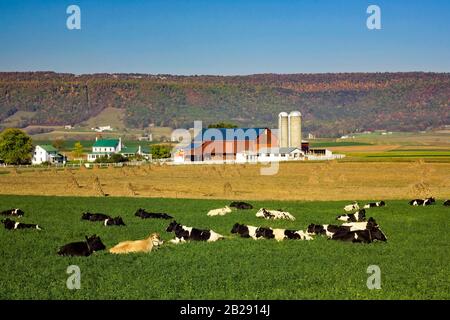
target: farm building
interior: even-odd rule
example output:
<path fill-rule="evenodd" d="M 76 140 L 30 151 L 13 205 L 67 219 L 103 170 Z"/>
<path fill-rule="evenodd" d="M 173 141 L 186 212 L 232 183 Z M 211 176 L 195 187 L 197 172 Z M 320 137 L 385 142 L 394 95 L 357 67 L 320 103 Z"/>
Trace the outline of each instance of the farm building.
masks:
<path fill-rule="evenodd" d="M 36 165 L 41 164 L 46 162 L 52 164 L 60 164 L 58 163 L 64 164 L 66 161 L 66 157 L 58 152 L 58 150 L 51 145 L 37 145 L 34 150 L 32 160 L 32 164 Z"/>
<path fill-rule="evenodd" d="M 88 161 L 93 162 L 97 159 L 103 157 L 109 157 L 113 154 L 120 154 L 126 157 L 130 157 L 140 155 L 146 158 L 150 158 L 150 153 L 149 149 L 141 146 L 132 147 L 128 147 L 123 144 L 121 138 L 117 139 L 97 139 L 92 147 L 92 152 L 88 154 Z"/>

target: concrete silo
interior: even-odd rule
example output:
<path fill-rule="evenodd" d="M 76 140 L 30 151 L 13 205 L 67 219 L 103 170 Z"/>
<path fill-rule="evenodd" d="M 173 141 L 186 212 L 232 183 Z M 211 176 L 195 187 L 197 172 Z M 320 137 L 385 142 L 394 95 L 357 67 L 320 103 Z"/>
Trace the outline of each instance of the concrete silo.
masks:
<path fill-rule="evenodd" d="M 289 143 L 288 142 L 289 147 L 296 147 L 301 148 L 302 137 L 301 130 L 301 120 L 302 116 L 300 112 L 298 111 L 292 111 L 289 115 L 288 117 L 289 129 L 288 139 Z"/>
<path fill-rule="evenodd" d="M 282 111 L 279 115 L 279 132 L 278 136 L 279 142 L 279 147 L 288 147 L 289 141 L 288 142 L 289 128 L 289 117 L 287 113 Z"/>

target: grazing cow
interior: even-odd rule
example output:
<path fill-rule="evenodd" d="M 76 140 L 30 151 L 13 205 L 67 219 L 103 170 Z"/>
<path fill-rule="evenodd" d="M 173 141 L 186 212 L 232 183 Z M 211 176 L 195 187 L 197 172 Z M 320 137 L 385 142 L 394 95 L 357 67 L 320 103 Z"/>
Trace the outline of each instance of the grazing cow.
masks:
<path fill-rule="evenodd" d="M 212 230 L 204 230 L 191 227 L 187 227 L 180 224 L 173 220 L 169 225 L 166 230 L 168 232 L 175 232 L 175 239 L 171 240 L 172 243 L 176 243 L 185 242 L 188 240 L 205 241 L 209 242 L 213 242 L 224 238 L 225 237 L 217 233 Z"/>
<path fill-rule="evenodd" d="M 163 242 L 160 237 L 160 233 L 153 233 L 147 238 L 142 240 L 130 241 L 124 241 L 119 243 L 108 251 L 111 253 L 118 254 L 130 253 L 141 252 L 147 253 L 158 248 Z"/>
<path fill-rule="evenodd" d="M 102 250 L 106 249 L 99 236 L 94 235 L 90 237 L 85 237 L 86 241 L 75 242 L 67 244 L 61 247 L 58 252 L 58 255 L 65 256 L 90 256 L 93 252 Z"/>
<path fill-rule="evenodd" d="M 117 216 L 119 217 L 105 219 L 104 222 L 104 226 L 111 226 L 115 225 L 120 226 L 125 226 L 125 224 L 120 216 Z"/>
<path fill-rule="evenodd" d="M 359 206 L 358 202 L 355 201 L 353 204 L 351 204 L 344 206 L 344 211 L 347 212 L 352 212 L 358 210 L 359 210 Z"/>
<path fill-rule="evenodd" d="M 415 199 L 410 201 L 409 204 L 413 206 L 425 206 L 435 204 L 435 198 L 431 197 L 423 199 Z"/>
<path fill-rule="evenodd" d="M 262 237 L 268 239 L 274 239 L 278 241 L 281 241 L 285 239 L 302 240 L 311 240 L 313 239 L 310 235 L 306 234 L 301 230 L 295 231 L 297 230 L 277 229 L 276 229 L 260 227 L 261 228 L 257 228 L 256 232 L 256 236 L 258 237 Z"/>
<path fill-rule="evenodd" d="M 239 224 L 240 223 L 235 223 L 231 231 L 231 233 L 236 233 L 240 235 L 241 237 L 246 238 L 252 238 L 255 240 L 259 239 L 258 238 L 256 235 L 257 227 Z"/>
<path fill-rule="evenodd" d="M 346 214 L 337 216 L 336 219 L 337 220 L 348 222 L 356 222 L 365 221 L 365 209 L 361 209 L 351 214 Z"/>
<path fill-rule="evenodd" d="M 264 208 L 262 208 L 256 213 L 256 217 L 258 217 L 268 219 L 282 219 L 295 221 L 295 217 L 288 212 L 284 212 L 279 210 L 268 210 Z"/>
<path fill-rule="evenodd" d="M 104 221 L 108 219 L 112 219 L 112 217 L 108 215 L 100 213 L 92 213 L 86 212 L 82 214 L 82 220 L 88 220 L 93 222 L 96 221 Z"/>
<path fill-rule="evenodd" d="M 234 208 L 242 210 L 253 209 L 253 206 L 251 204 L 244 202 L 233 202 L 228 206 L 230 207 L 234 207 Z"/>
<path fill-rule="evenodd" d="M 230 207 L 226 206 L 223 208 L 216 209 L 210 210 L 207 214 L 207 216 L 215 216 L 219 215 L 222 216 L 232 212 L 232 209 Z"/>
<path fill-rule="evenodd" d="M 23 216 L 24 216 L 24 211 L 18 208 L 14 208 L 16 209 L 11 209 L 0 212 L 0 215 L 14 216 L 19 218 Z"/>
<path fill-rule="evenodd" d="M 363 208 L 366 209 L 374 207 L 378 207 L 385 206 L 385 202 L 383 201 L 378 201 L 380 202 L 375 202 L 366 204 Z"/>
<path fill-rule="evenodd" d="M 174 218 L 166 213 L 158 213 L 148 212 L 144 209 L 141 208 L 136 211 L 135 216 L 139 217 L 143 219 L 151 218 L 160 219 L 172 219 Z"/>
<path fill-rule="evenodd" d="M 31 228 L 39 230 L 43 230 L 36 224 L 27 224 L 19 222 L 13 221 L 8 218 L 0 221 L 4 224 L 4 225 L 6 229 L 10 230 L 17 229 L 24 229 Z"/>
<path fill-rule="evenodd" d="M 450 206 L 450 200 L 446 200 L 443 204 L 445 206 Z"/>
<path fill-rule="evenodd" d="M 331 238 L 332 240 L 349 241 L 356 243 L 370 243 L 374 241 L 387 241 L 387 239 L 383 232 L 377 227 L 374 228 L 362 230 L 336 232 Z"/>

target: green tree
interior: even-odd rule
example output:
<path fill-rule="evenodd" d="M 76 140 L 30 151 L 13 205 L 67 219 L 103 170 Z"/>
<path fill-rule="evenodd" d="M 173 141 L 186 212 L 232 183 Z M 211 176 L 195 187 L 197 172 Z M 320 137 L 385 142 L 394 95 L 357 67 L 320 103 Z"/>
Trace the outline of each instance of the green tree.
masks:
<path fill-rule="evenodd" d="M 74 158 L 81 158 L 83 154 L 83 146 L 80 142 L 76 142 L 74 146 L 73 151 Z"/>
<path fill-rule="evenodd" d="M 167 145 L 153 145 L 152 144 L 151 149 L 152 158 L 155 159 L 170 158 L 171 156 L 171 147 Z"/>
<path fill-rule="evenodd" d="M 57 139 L 53 141 L 52 142 L 52 146 L 59 150 L 61 150 L 63 148 L 64 144 L 65 143 L 63 139 Z"/>
<path fill-rule="evenodd" d="M 2 159 L 4 163 L 9 164 L 17 165 L 18 164 L 27 164 L 31 162 L 32 153 L 33 149 L 32 140 L 25 132 L 19 129 L 13 128 L 8 128 L 3 131 L 0 135 L 0 159 Z"/>
<path fill-rule="evenodd" d="M 230 123 L 220 122 L 219 123 L 213 124 L 208 125 L 208 128 L 237 128 L 237 126 L 233 124 Z"/>

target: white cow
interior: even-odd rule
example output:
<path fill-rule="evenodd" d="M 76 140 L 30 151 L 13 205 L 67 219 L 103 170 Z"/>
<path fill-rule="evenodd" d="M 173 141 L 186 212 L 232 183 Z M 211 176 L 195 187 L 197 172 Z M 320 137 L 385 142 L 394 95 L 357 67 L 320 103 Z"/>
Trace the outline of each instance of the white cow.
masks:
<path fill-rule="evenodd" d="M 232 209 L 230 207 L 226 206 L 223 208 L 216 209 L 210 210 L 207 214 L 207 216 L 218 216 L 216 215 L 223 216 L 227 214 L 232 212 Z"/>
<path fill-rule="evenodd" d="M 256 213 L 256 217 L 258 217 L 268 219 L 282 219 L 295 221 L 295 217 L 288 212 L 286 212 L 275 210 L 268 210 L 264 208 L 262 208 Z"/>
<path fill-rule="evenodd" d="M 344 211 L 347 212 L 352 212 L 358 210 L 359 210 L 359 205 L 356 201 L 352 204 L 351 204 L 344 206 Z"/>

